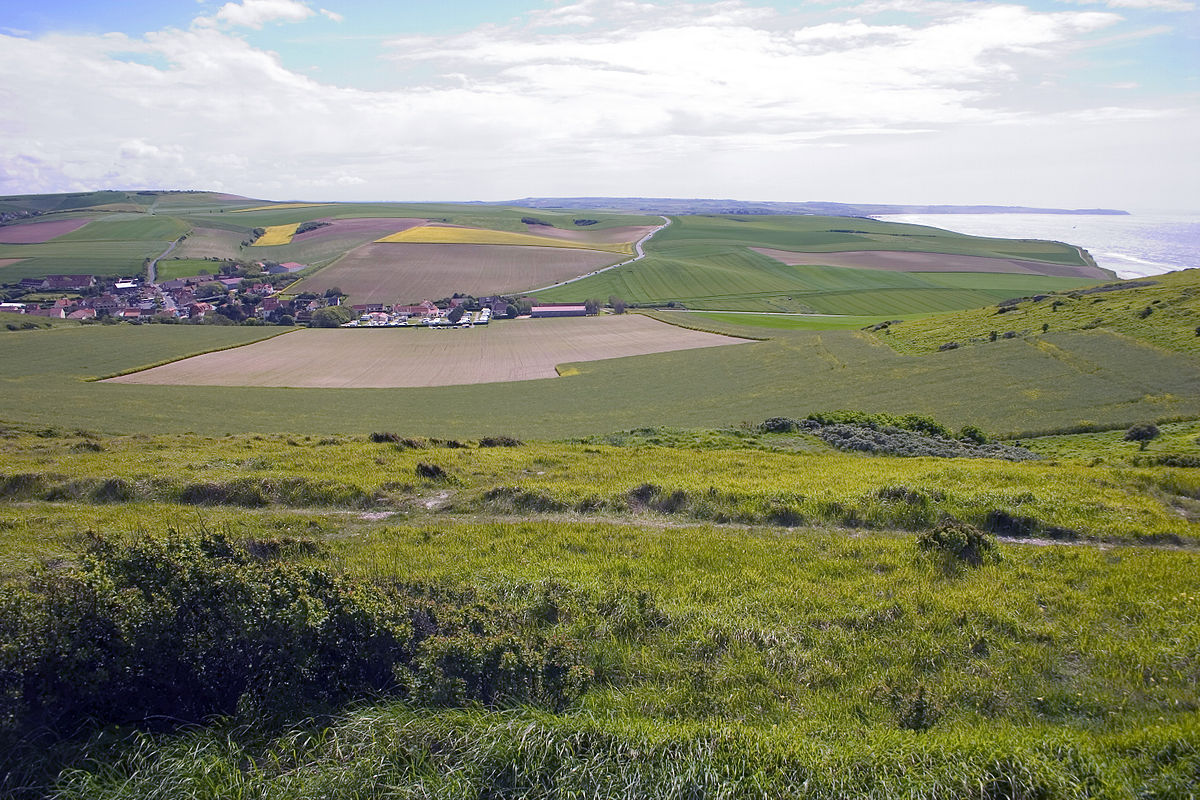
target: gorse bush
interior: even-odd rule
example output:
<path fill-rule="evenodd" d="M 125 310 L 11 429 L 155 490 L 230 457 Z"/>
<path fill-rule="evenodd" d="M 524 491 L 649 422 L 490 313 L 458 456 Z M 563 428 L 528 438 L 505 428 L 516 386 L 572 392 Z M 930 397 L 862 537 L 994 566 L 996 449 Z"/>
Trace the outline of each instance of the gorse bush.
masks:
<path fill-rule="evenodd" d="M 77 568 L 38 573 L 0 598 L 0 748 L 35 730 L 52 736 L 72 734 L 86 721 L 164 726 L 202 721 L 214 715 L 264 714 L 283 719 L 382 692 L 434 704 L 533 702 L 559 708 L 585 691 L 593 675 L 574 640 L 525 623 L 515 604 L 491 602 L 470 593 L 449 594 L 415 586 L 377 586 L 335 576 L 325 570 L 271 560 L 276 553 L 320 553 L 294 540 L 262 543 L 248 551 L 219 534 L 146 539 L 125 547 L 94 537 Z"/>
<path fill-rule="evenodd" d="M 933 528 L 920 533 L 917 539 L 918 545 L 923 551 L 959 560 L 973 566 L 980 566 L 987 555 L 994 551 L 996 543 L 994 537 L 972 526 L 948 518 Z"/>

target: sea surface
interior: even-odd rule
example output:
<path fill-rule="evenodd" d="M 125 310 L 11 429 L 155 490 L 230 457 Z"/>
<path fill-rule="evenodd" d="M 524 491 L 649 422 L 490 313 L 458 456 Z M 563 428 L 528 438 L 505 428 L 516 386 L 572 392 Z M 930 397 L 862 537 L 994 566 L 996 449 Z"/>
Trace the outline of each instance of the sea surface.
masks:
<path fill-rule="evenodd" d="M 995 237 L 1049 239 L 1081 246 L 1089 252 L 1099 266 L 1112 270 L 1123 278 L 1141 277 L 1200 266 L 1200 212 L 1159 212 L 1121 215 L 983 214 L 910 214 L 877 216 L 882 220 L 927 225 L 972 235 Z"/>

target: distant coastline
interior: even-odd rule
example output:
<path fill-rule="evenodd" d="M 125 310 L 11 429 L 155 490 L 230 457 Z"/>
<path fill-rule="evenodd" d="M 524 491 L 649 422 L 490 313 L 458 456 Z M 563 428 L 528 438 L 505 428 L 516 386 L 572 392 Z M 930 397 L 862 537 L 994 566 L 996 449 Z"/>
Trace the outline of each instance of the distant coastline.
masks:
<path fill-rule="evenodd" d="M 532 208 L 596 209 L 648 214 L 813 215 L 844 216 L 868 216 L 902 214 L 1024 214 L 1129 216 L 1130 211 L 1098 208 L 1070 209 L 991 205 L 935 205 L 855 204 L 816 201 L 802 202 L 748 201 L 725 199 L 614 197 L 570 197 L 548 198 L 528 197 L 513 201 L 480 203 L 484 205 L 508 205 Z"/>

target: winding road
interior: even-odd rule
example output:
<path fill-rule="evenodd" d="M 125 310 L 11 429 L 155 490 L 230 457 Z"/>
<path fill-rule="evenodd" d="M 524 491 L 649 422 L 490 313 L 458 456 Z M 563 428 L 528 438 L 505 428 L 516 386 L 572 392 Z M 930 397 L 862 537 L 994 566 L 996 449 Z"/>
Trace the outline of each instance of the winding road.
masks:
<path fill-rule="evenodd" d="M 637 262 L 645 257 L 644 244 L 656 234 L 671 224 L 671 220 L 667 216 L 660 216 L 664 223 L 650 231 L 634 243 L 635 256 L 625 261 L 573 278 L 553 284 L 525 291 L 527 295 L 535 292 L 548 290 L 573 283 L 602 273 L 616 268 Z"/>

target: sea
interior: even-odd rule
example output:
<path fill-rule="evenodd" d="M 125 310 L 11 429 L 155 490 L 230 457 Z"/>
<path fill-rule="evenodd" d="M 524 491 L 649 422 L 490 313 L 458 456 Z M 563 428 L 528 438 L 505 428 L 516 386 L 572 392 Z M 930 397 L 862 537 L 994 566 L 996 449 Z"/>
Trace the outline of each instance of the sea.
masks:
<path fill-rule="evenodd" d="M 1080 246 L 1088 251 L 1099 266 L 1113 271 L 1121 278 L 1137 278 L 1200 266 L 1200 211 L 1194 212 L 1149 212 L 1124 215 L 1077 215 L 1010 213 L 992 214 L 914 214 L 878 215 L 877 219 L 932 226 L 966 234 L 992 237 L 1050 239 Z"/>

